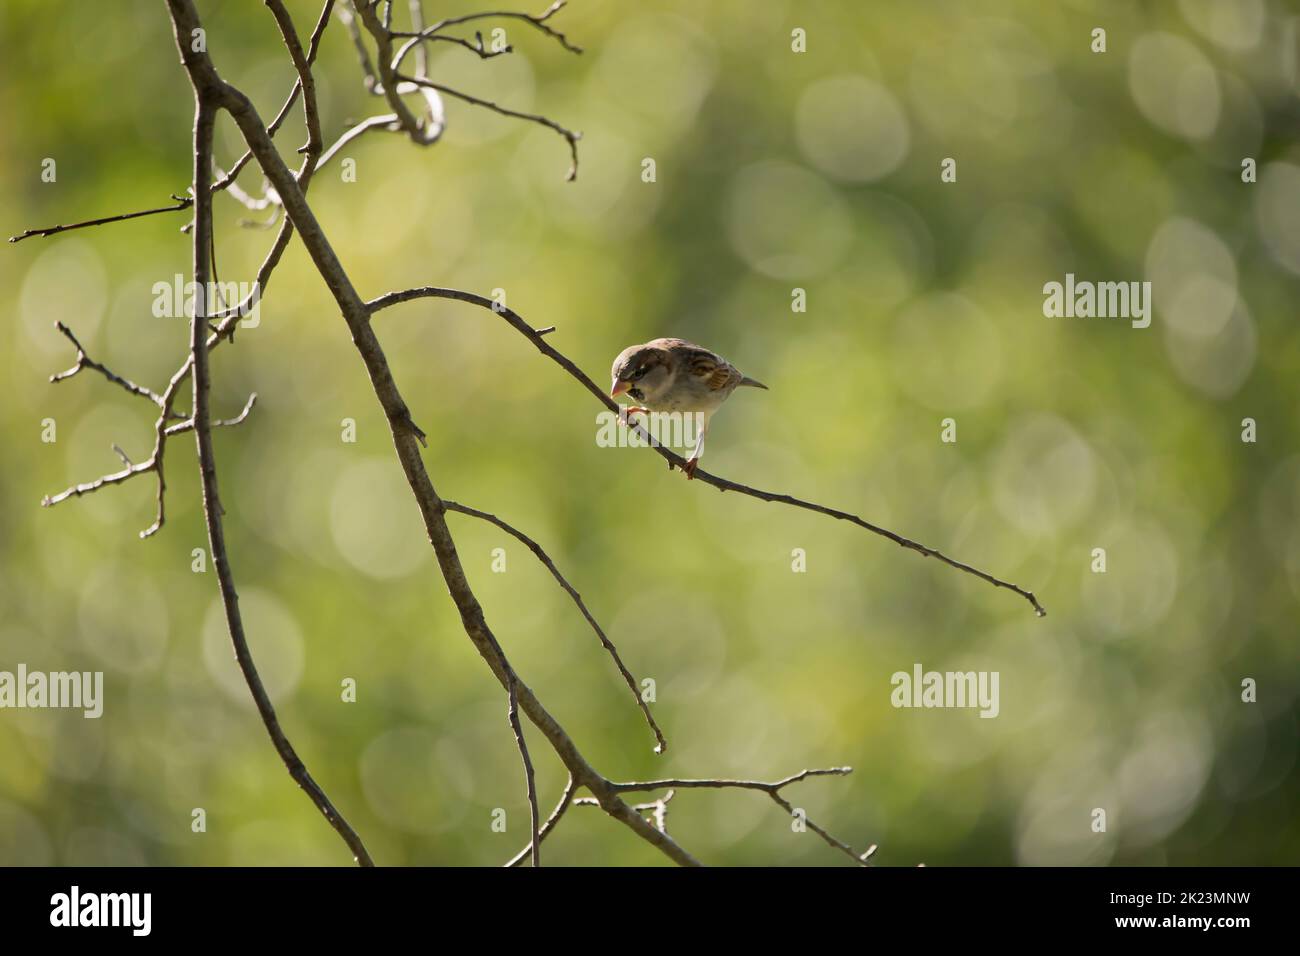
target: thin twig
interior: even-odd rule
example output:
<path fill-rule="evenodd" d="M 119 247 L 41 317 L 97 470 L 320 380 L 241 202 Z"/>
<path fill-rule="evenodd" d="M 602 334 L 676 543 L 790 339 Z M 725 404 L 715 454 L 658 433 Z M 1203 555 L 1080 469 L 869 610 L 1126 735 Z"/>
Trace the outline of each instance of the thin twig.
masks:
<path fill-rule="evenodd" d="M 157 214 L 178 211 L 189 208 L 193 203 L 192 197 L 172 196 L 177 201 L 175 205 L 155 208 L 68 224 L 29 230 L 9 238 L 7 242 L 16 243 L 28 238 L 38 236 L 44 237 L 68 231 L 118 222 Z"/>
<path fill-rule="evenodd" d="M 489 59 L 499 56 L 514 53 L 514 47 L 508 44 L 499 49 L 489 49 L 485 47 L 481 33 L 476 33 L 474 43 L 464 38 L 439 34 L 428 36 L 424 40 L 445 42 L 458 45 L 473 52 L 481 59 Z M 426 76 L 427 72 L 417 69 L 417 76 Z M 417 46 L 417 50 L 423 48 Z"/>
<path fill-rule="evenodd" d="M 59 332 L 71 341 L 77 350 L 76 364 L 65 371 L 50 376 L 50 383 L 56 383 L 72 377 L 84 369 L 89 368 L 102 374 L 105 378 L 134 395 L 145 398 L 161 407 L 163 398 L 155 392 L 118 375 L 103 365 L 91 359 L 70 328 L 61 321 L 56 320 L 55 325 Z"/>
<path fill-rule="evenodd" d="M 8 239 L 11 243 L 35 236 L 47 236 L 66 231 L 102 225 L 162 213 L 185 210 L 193 206 L 193 198 L 173 195 L 176 205 L 155 208 L 65 225 L 30 230 Z M 315 60 L 321 36 L 328 21 L 334 0 L 325 0 L 324 7 L 311 37 L 307 59 L 309 64 Z M 213 186 L 213 192 L 219 192 L 230 188 L 239 174 L 252 157 L 251 151 L 247 151 Z M 283 106 L 268 128 L 270 135 L 274 136 L 296 102 L 301 90 L 300 81 L 296 82 Z"/>
<path fill-rule="evenodd" d="M 408 7 L 412 28 L 417 34 L 425 28 L 423 6 L 423 0 L 409 0 Z M 428 77 L 428 50 L 422 42 L 415 47 L 416 71 L 417 76 Z"/>
<path fill-rule="evenodd" d="M 361 66 L 364 84 L 368 92 L 374 93 L 378 85 L 377 77 L 357 22 L 358 13 L 353 0 L 345 0 L 338 8 L 337 15 L 348 31 Z"/>
<path fill-rule="evenodd" d="M 493 514 L 468 507 L 444 498 L 443 505 L 448 510 L 485 520 L 511 535 L 524 544 L 550 572 L 562 588 L 567 592 L 595 633 L 603 646 L 610 655 L 643 714 L 656 739 L 655 753 L 663 753 L 667 747 L 665 738 L 640 693 L 635 679 L 623 662 L 615 646 L 592 615 L 579 594 L 565 578 L 543 548 L 533 539 Z"/>
<path fill-rule="evenodd" d="M 210 427 L 227 427 L 239 425 L 245 420 L 255 404 L 257 397 L 257 393 L 251 393 L 241 413 L 232 419 L 210 421 Z M 171 436 L 193 430 L 195 426 L 195 421 L 191 418 L 169 427 L 165 431 L 166 435 Z"/>
<path fill-rule="evenodd" d="M 537 838 L 539 842 L 545 839 L 558 823 L 572 802 L 577 786 L 574 776 L 570 774 L 564 791 L 558 803 L 547 820 L 538 831 Z M 531 842 L 503 866 L 508 867 L 516 867 L 525 860 L 530 858 L 534 844 Z"/>
<path fill-rule="evenodd" d="M 396 114 L 386 114 L 370 117 L 359 122 L 348 130 L 321 155 L 318 166 L 324 166 L 348 143 L 365 133 L 373 129 L 395 130 L 400 128 Z"/>
<path fill-rule="evenodd" d="M 133 395 L 146 398 L 160 407 L 160 414 L 155 424 L 155 445 L 149 460 L 136 464 L 130 462 L 118 446 L 113 447 L 128 466 L 124 471 L 106 475 L 93 481 L 79 483 L 56 495 L 42 498 L 42 506 L 51 507 L 67 499 L 95 492 L 105 487 L 122 483 L 138 475 L 153 472 L 157 477 L 157 508 L 154 522 L 139 535 L 142 539 L 150 537 L 162 527 L 165 516 L 165 476 L 163 464 L 164 447 L 170 428 L 167 423 L 173 419 L 183 417 L 173 411 L 173 404 L 178 386 L 189 369 L 188 361 L 173 378 L 162 395 L 127 380 L 89 358 L 78 339 L 66 325 L 56 321 L 56 328 L 72 342 L 78 351 L 77 364 L 64 372 L 50 377 L 54 383 L 77 374 L 83 368 L 91 368 L 100 372 L 110 381 L 121 386 Z"/>
<path fill-rule="evenodd" d="M 535 773 L 518 714 L 518 693 L 519 681 L 512 672 L 508 692 L 508 719 L 514 733 L 517 746 L 520 752 L 525 773 L 527 797 L 530 809 L 530 851 L 531 861 L 534 868 L 540 867 L 540 829 L 538 804 L 536 792 Z"/>
<path fill-rule="evenodd" d="M 334 0 L 325 0 L 322 10 L 310 39 L 307 55 L 307 61 L 309 65 L 315 61 L 321 39 L 333 9 Z M 300 79 L 296 79 L 289 95 L 280 110 L 267 128 L 269 135 L 274 136 L 289 114 L 302 90 Z M 213 192 L 225 190 L 230 186 L 243 168 L 252 158 L 252 151 L 247 149 L 228 173 L 214 184 Z"/>
<path fill-rule="evenodd" d="M 843 776 L 851 773 L 853 768 L 845 767 L 805 770 L 774 782 L 728 779 L 671 779 L 625 783 L 611 782 L 610 786 L 618 793 L 625 793 L 669 789 L 670 793 L 680 789 L 748 789 L 764 792 L 790 815 L 794 816 L 795 808 L 780 794 L 783 788 L 812 777 L 825 776 Z M 847 855 L 859 865 L 864 865 L 875 850 L 875 846 L 860 854 L 847 844 L 837 839 L 804 815 L 803 822 L 829 845 Z"/>
<path fill-rule="evenodd" d="M 266 0 L 266 4 L 276 21 L 298 76 L 298 88 L 303 92 L 304 118 L 309 142 L 298 151 L 311 156 L 319 156 L 323 146 L 319 115 L 316 99 L 314 77 L 311 70 L 311 62 L 302 47 L 290 16 L 281 0 Z M 321 24 L 328 20 L 328 5 L 321 17 Z"/>
<path fill-rule="evenodd" d="M 582 133 L 573 131 L 544 116 L 511 109 L 492 102 L 425 79 L 414 78 L 398 75 L 398 81 L 435 91 L 490 110 L 506 117 L 515 118 L 538 124 L 554 131 L 564 138 L 568 144 L 571 155 L 571 165 L 566 176 L 566 181 L 573 181 L 577 178 L 578 164 L 577 142 L 581 139 Z"/>
<path fill-rule="evenodd" d="M 230 196 L 250 211 L 263 211 L 270 207 L 279 205 L 278 199 L 272 190 L 260 197 L 251 196 L 236 183 L 232 182 L 227 191 Z M 221 171 L 217 168 L 216 172 L 219 176 Z"/>
<path fill-rule="evenodd" d="M 661 797 L 649 802 L 634 805 L 633 809 L 638 811 L 652 813 L 655 825 L 661 832 L 667 832 L 667 813 L 668 805 L 677 793 L 670 789 Z"/>
<path fill-rule="evenodd" d="M 127 466 L 124 470 L 102 476 L 94 481 L 74 485 L 64 491 L 52 496 L 47 495 L 42 500 L 42 507 L 52 507 L 67 499 L 98 491 L 102 487 L 121 483 L 137 475 L 155 470 L 155 459 L 151 457 L 148 461 Z"/>
<path fill-rule="evenodd" d="M 555 39 L 568 51 L 580 55 L 584 50 L 570 42 L 564 34 L 551 27 L 546 21 L 566 6 L 566 0 L 557 0 L 541 14 L 531 15 L 513 11 L 482 12 L 463 15 L 444 19 L 423 30 L 412 33 L 393 31 L 390 35 L 396 38 L 409 38 L 407 43 L 402 46 L 393 60 L 392 69 L 399 70 L 402 61 L 412 47 L 422 39 L 430 39 L 448 27 L 482 19 L 514 19 L 523 21 L 548 36 Z"/>
<path fill-rule="evenodd" d="M 428 146 L 440 139 L 445 127 L 441 99 L 432 87 L 399 82 L 390 63 L 392 36 L 379 20 L 371 6 L 363 2 L 358 8 L 354 3 L 352 7 L 376 42 L 376 59 L 379 80 L 368 83 L 371 92 L 385 97 L 400 126 L 417 145 Z M 423 121 L 416 118 L 400 96 L 409 92 L 419 92 L 426 101 L 427 115 Z M 356 42 L 359 49 L 365 49 L 358 32 Z M 363 61 L 363 67 L 369 69 L 368 61 Z"/>

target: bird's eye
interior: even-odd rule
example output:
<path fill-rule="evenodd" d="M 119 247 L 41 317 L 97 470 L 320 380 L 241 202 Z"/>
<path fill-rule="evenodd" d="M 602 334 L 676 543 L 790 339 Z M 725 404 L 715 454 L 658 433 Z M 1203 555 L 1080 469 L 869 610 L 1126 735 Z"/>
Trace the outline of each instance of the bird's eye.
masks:
<path fill-rule="evenodd" d="M 647 366 L 641 366 L 632 373 L 630 381 L 635 381 L 640 380 L 645 375 L 648 370 Z"/>

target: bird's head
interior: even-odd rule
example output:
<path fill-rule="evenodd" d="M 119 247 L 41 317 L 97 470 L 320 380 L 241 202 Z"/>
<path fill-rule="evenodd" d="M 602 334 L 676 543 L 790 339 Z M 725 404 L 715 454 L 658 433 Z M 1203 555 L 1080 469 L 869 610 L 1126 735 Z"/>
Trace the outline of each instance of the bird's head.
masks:
<path fill-rule="evenodd" d="M 672 374 L 668 353 L 663 349 L 647 345 L 636 345 L 624 350 L 614 361 L 611 371 L 612 378 L 611 398 L 627 393 L 638 402 L 652 403 L 671 386 Z"/>

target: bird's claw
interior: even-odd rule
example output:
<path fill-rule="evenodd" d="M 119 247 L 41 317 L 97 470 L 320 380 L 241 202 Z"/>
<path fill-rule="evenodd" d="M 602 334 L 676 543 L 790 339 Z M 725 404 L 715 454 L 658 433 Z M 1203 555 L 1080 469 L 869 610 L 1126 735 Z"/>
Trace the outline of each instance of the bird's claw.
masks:
<path fill-rule="evenodd" d="M 692 480 L 696 471 L 698 464 L 698 458 L 692 458 L 687 461 L 683 467 L 687 480 Z"/>
<path fill-rule="evenodd" d="M 625 427 L 630 427 L 631 423 L 630 419 L 630 415 L 635 414 L 649 414 L 649 409 L 641 406 L 620 406 L 618 418 L 620 424 Z"/>

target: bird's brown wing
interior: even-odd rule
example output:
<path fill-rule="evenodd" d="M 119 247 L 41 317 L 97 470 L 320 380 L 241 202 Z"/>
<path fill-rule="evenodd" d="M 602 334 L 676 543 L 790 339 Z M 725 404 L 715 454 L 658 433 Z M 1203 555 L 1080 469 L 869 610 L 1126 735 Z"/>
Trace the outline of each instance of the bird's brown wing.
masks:
<path fill-rule="evenodd" d="M 689 374 L 700 381 L 713 392 L 736 386 L 744 376 L 724 359 L 711 351 L 680 339 L 666 338 L 657 340 L 652 344 L 671 352 L 677 357 L 681 367 Z"/>

